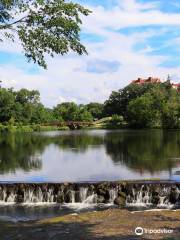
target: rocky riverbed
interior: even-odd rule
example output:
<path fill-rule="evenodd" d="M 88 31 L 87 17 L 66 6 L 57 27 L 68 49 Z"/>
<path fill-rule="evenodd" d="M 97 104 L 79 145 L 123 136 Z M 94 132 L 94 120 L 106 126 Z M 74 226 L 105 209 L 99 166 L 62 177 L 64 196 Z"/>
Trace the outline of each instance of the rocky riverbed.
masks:
<path fill-rule="evenodd" d="M 51 218 L 32 222 L 20 223 L 0 222 L 0 232 L 1 240 L 66 240 L 114 240 L 121 239 L 119 240 L 152 239 L 163 239 L 180 240 L 180 210 L 163 210 L 159 211 L 155 210 L 134 212 L 126 210 L 116 209 L 109 209 L 104 211 L 82 213 L 80 214 L 72 214 L 61 217 Z M 164 229 L 171 233 L 160 233 L 144 234 L 138 237 L 134 232 L 136 227 L 140 227 L 153 230 Z"/>

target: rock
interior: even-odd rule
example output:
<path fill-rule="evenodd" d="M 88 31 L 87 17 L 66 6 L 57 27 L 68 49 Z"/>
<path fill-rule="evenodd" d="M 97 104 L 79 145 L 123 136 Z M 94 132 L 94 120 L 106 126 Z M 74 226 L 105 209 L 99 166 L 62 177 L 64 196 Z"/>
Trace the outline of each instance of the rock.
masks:
<path fill-rule="evenodd" d="M 56 201 L 58 202 L 56 203 L 64 203 L 64 194 L 65 193 L 62 192 L 58 193 Z"/>
<path fill-rule="evenodd" d="M 75 195 L 75 191 L 70 190 L 66 192 L 68 193 L 65 194 L 65 202 L 68 203 L 72 203 L 73 201 L 74 200 L 76 199 L 74 199 L 73 199 L 73 195 L 74 197 L 75 198 L 75 197 L 74 193 Z"/>
<path fill-rule="evenodd" d="M 99 195 L 97 198 L 97 203 L 104 203 L 105 201 L 105 200 L 104 196 Z"/>
<path fill-rule="evenodd" d="M 16 200 L 15 198 L 15 202 L 19 203 L 23 203 L 24 201 L 24 197 L 21 195 L 17 195 Z"/>
<path fill-rule="evenodd" d="M 152 204 L 157 205 L 160 201 L 160 197 L 158 195 L 154 195 L 152 198 Z"/>
<path fill-rule="evenodd" d="M 114 203 L 115 204 L 119 206 L 124 207 L 126 203 L 126 199 L 124 197 L 120 196 L 119 196 L 115 198 Z"/>
<path fill-rule="evenodd" d="M 102 196 L 106 195 L 106 190 L 101 188 L 99 189 L 98 189 L 97 193 L 99 194 L 97 195 L 102 195 Z"/>
<path fill-rule="evenodd" d="M 80 195 L 80 191 L 75 191 L 75 202 L 81 202 Z"/>
<path fill-rule="evenodd" d="M 118 196 L 126 199 L 126 193 L 119 190 L 118 192 Z"/>
<path fill-rule="evenodd" d="M 122 193 L 123 192 L 127 192 L 126 185 L 126 183 L 122 183 L 121 188 Z"/>
<path fill-rule="evenodd" d="M 169 200 L 172 204 L 175 204 L 177 202 L 179 195 L 179 194 L 176 189 L 172 188 L 170 193 Z"/>

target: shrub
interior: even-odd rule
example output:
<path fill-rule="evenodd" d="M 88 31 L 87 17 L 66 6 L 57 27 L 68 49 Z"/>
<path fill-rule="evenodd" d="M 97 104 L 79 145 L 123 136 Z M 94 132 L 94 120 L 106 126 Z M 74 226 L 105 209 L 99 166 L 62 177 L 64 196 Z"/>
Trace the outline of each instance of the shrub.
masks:
<path fill-rule="evenodd" d="M 124 120 L 123 116 L 120 116 L 116 114 L 113 114 L 111 119 L 107 125 L 109 128 L 113 128 L 117 129 L 120 128 L 124 128 L 126 124 L 126 122 Z"/>

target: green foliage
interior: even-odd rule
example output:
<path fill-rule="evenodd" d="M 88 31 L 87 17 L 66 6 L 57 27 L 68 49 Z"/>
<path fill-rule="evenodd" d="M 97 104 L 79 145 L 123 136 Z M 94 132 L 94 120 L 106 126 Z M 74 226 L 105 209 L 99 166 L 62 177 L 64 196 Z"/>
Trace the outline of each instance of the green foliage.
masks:
<path fill-rule="evenodd" d="M 93 102 L 88 104 L 87 103 L 86 107 L 89 112 L 90 112 L 94 119 L 99 119 L 103 118 L 103 114 L 104 104 Z"/>
<path fill-rule="evenodd" d="M 12 111 L 14 102 L 14 98 L 13 94 L 11 90 L 7 90 L 3 88 L 0 88 L 0 121 L 2 122 L 9 121 L 9 120 L 12 116 Z"/>
<path fill-rule="evenodd" d="M 139 85 L 135 84 L 131 84 L 117 92 L 112 92 L 111 96 L 105 103 L 104 111 L 106 115 L 113 114 L 117 114 L 123 116 L 126 121 L 130 127 L 143 128 L 157 128 L 161 127 L 166 128 L 180 128 L 180 93 L 173 89 L 169 81 L 164 82 L 166 83 L 152 84 L 145 84 Z"/>
<path fill-rule="evenodd" d="M 110 97 L 104 104 L 92 103 L 85 105 L 81 104 L 79 105 L 73 102 L 66 102 L 58 104 L 52 109 L 47 108 L 40 102 L 40 93 L 35 90 L 20 89 L 18 92 L 12 89 L 0 88 L 0 123 L 4 124 L 0 126 L 0 131 L 8 131 L 12 132 L 20 130 L 27 131 L 35 131 L 63 129 L 67 129 L 65 122 L 71 121 L 92 122 L 95 120 L 93 126 L 99 128 L 122 128 L 126 127 L 145 128 L 180 128 L 180 93 L 173 89 L 168 81 L 161 84 L 145 84 L 141 85 L 131 84 L 118 92 L 113 92 Z M 107 116 L 112 113 L 111 117 L 99 118 L 104 115 Z M 51 127 L 54 123 L 55 128 Z"/>
<path fill-rule="evenodd" d="M 113 91 L 108 100 L 106 101 L 105 102 L 104 111 L 105 115 L 112 116 L 110 115 L 117 114 L 123 116 L 124 116 L 126 120 L 127 108 L 127 107 L 130 101 L 137 98 L 138 97 L 142 96 L 143 94 L 147 92 L 152 88 L 155 86 L 152 84 L 136 85 L 138 84 L 131 84 L 120 90 L 118 91 Z"/>
<path fill-rule="evenodd" d="M 87 111 L 86 107 L 82 105 L 78 105 L 72 102 L 67 102 L 59 104 L 53 109 L 53 110 L 55 118 L 59 120 L 68 121 L 92 121 L 93 119 L 91 113 Z"/>
<path fill-rule="evenodd" d="M 0 33 L 5 36 L 0 38 L 0 42 L 8 38 L 9 39 L 14 40 L 15 35 L 13 34 L 17 33 L 23 47 L 25 55 L 29 61 L 36 63 L 45 68 L 47 67 L 45 60 L 45 55 L 48 54 L 52 57 L 56 54 L 60 54 L 62 55 L 66 54 L 70 51 L 74 51 L 80 55 L 87 53 L 85 48 L 80 41 L 80 37 L 81 15 L 88 16 L 90 11 L 78 4 L 63 0 L 1 0 L 0 5 Z"/>
<path fill-rule="evenodd" d="M 86 109 L 82 109 L 79 111 L 79 115 L 77 119 L 77 120 L 81 121 L 85 121 L 89 122 L 93 121 L 93 118 L 90 112 L 89 113 Z"/>
<path fill-rule="evenodd" d="M 6 131 L 10 132 L 19 131 L 29 132 L 33 131 L 58 130 L 63 130 L 68 129 L 64 124 L 64 122 L 69 121 L 82 121 L 89 122 L 94 120 L 91 114 L 87 109 L 86 105 L 78 105 L 72 102 L 66 102 L 58 105 L 52 109 L 45 108 L 43 104 L 40 101 L 40 93 L 34 90 L 20 89 L 19 91 L 15 91 L 11 89 L 0 88 L 0 123 L 4 124 L 0 126 L 0 131 Z M 53 125 L 54 122 L 55 127 L 51 126 L 48 126 L 48 124 Z"/>
<path fill-rule="evenodd" d="M 77 117 L 78 107 L 75 103 L 71 102 L 67 102 L 59 104 L 53 109 L 55 118 L 59 120 L 59 118 L 63 119 L 64 121 L 73 120 L 77 120 Z"/>
<path fill-rule="evenodd" d="M 162 113 L 162 126 L 165 128 L 179 128 L 180 126 L 180 99 L 174 98 L 171 97 L 168 102 L 164 105 Z"/>
<path fill-rule="evenodd" d="M 156 111 L 153 107 L 153 98 L 149 94 L 137 98 L 134 100 L 130 101 L 127 111 L 128 113 L 128 117 L 130 125 L 137 127 L 153 127 L 154 125 L 154 121 L 158 120 L 157 119 L 156 116 Z"/>
<path fill-rule="evenodd" d="M 112 117 L 109 122 L 108 121 L 107 127 L 113 129 L 124 128 L 126 124 L 126 122 L 124 120 L 123 116 L 120 116 L 116 114 L 112 115 Z"/>

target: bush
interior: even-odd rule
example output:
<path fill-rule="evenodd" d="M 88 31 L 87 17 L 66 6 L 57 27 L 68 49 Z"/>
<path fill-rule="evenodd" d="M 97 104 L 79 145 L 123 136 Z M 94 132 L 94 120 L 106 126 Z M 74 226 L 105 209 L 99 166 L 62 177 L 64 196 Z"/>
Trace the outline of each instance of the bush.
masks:
<path fill-rule="evenodd" d="M 116 114 L 113 114 L 111 119 L 107 125 L 108 128 L 116 129 L 120 128 L 124 128 L 126 124 L 126 122 L 124 120 L 123 116 L 120 116 Z"/>
<path fill-rule="evenodd" d="M 4 132 L 6 130 L 6 126 L 4 126 L 4 125 L 0 123 L 0 132 Z"/>
<path fill-rule="evenodd" d="M 38 124 L 34 125 L 32 125 L 33 132 L 34 131 L 38 132 L 41 131 L 41 126 Z"/>

